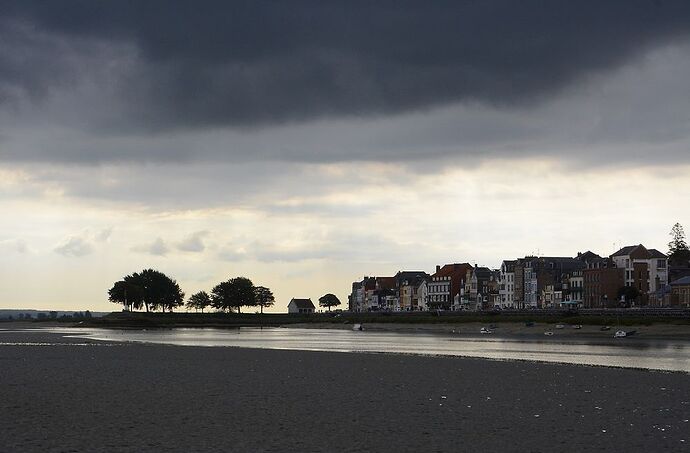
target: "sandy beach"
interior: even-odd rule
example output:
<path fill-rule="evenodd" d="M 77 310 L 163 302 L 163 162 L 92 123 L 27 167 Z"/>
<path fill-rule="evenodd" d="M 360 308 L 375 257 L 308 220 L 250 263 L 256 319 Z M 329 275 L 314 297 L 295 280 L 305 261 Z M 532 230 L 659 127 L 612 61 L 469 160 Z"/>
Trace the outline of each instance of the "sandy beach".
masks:
<path fill-rule="evenodd" d="M 690 440 L 690 381 L 687 374 L 555 364 L 377 354 L 358 354 L 103 343 L 93 340 L 64 338 L 54 333 L 0 332 L 0 427 L 0 452 L 137 451 L 358 451 L 687 451 Z"/>

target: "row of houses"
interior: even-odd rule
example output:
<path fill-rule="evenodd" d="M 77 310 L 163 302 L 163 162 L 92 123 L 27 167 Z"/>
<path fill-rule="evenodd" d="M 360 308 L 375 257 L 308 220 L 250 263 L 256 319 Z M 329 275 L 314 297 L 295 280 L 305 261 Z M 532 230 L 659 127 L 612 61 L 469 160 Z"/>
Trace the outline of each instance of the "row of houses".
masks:
<path fill-rule="evenodd" d="M 669 268 L 668 256 L 655 249 L 647 249 L 641 244 L 622 248 L 606 258 L 590 251 L 579 253 L 574 257 L 548 257 L 530 256 L 502 262 L 500 270 L 463 263 L 439 265 L 432 274 L 422 271 L 400 271 L 391 277 L 366 276 L 360 281 L 353 283 L 349 301 L 349 309 L 356 312 L 375 311 L 464 310 L 551 308 L 608 308 L 626 306 L 690 306 L 690 264 Z"/>

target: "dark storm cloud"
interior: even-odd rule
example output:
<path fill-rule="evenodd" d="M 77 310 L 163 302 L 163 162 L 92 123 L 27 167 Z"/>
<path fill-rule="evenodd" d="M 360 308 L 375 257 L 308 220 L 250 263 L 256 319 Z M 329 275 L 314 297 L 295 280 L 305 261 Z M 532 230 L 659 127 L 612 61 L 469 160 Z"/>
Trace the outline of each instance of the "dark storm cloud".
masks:
<path fill-rule="evenodd" d="M 114 91 L 101 98 L 91 92 L 85 101 L 106 106 L 117 101 L 119 111 L 107 120 L 113 128 L 169 129 L 214 126 L 253 126 L 326 117 L 397 113 L 461 101 L 471 101 L 502 106 L 531 104 L 545 98 L 586 74 L 614 68 L 653 46 L 687 35 L 690 30 L 690 2 L 684 1 L 399 1 L 362 2 L 304 1 L 83 1 L 54 2 L 32 1 L 0 2 L 0 95 L 0 105 L 32 99 L 36 103 L 47 93 L 74 88 L 85 74 L 109 62 L 107 48 L 129 48 L 129 57 L 110 72 L 112 80 L 99 73 L 96 78 Z"/>

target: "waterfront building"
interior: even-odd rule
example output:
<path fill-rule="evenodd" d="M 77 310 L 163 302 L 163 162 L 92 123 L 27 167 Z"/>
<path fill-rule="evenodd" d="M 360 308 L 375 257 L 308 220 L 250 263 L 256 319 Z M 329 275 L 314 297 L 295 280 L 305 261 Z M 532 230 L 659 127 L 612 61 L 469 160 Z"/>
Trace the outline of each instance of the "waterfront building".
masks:
<path fill-rule="evenodd" d="M 617 267 L 624 270 L 624 285 L 630 287 L 635 287 L 639 292 L 643 294 L 642 304 L 660 305 L 663 303 L 655 297 L 668 283 L 668 257 L 664 254 L 655 249 L 647 249 L 641 244 L 638 245 L 628 246 L 622 248 L 610 256 Z"/>
<path fill-rule="evenodd" d="M 515 308 L 515 292 L 514 288 L 515 282 L 515 266 L 518 260 L 503 260 L 499 273 L 499 298 L 500 308 L 506 309 L 507 308 Z"/>
<path fill-rule="evenodd" d="M 473 266 L 468 263 L 455 263 L 442 266 L 436 266 L 436 272 L 432 275 L 430 280 L 427 285 L 427 306 L 431 309 L 439 309 L 448 310 L 454 307 L 458 307 L 455 300 L 459 301 L 467 273 Z"/>
<path fill-rule="evenodd" d="M 307 314 L 314 313 L 315 307 L 311 300 L 312 299 L 298 298 L 293 298 L 288 304 L 288 313 L 293 314 Z"/>

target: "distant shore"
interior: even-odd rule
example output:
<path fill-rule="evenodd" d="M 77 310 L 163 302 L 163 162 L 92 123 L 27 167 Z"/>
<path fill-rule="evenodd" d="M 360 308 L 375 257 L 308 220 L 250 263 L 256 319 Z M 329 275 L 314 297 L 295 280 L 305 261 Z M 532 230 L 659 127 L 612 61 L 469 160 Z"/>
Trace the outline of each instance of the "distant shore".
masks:
<path fill-rule="evenodd" d="M 508 316 L 492 313 L 465 313 L 459 314 L 447 313 L 441 316 L 430 313 L 392 314 L 384 313 L 322 313 L 309 315 L 236 313 L 170 313 L 114 312 L 105 316 L 76 322 L 49 320 L 28 322 L 16 321 L 0 323 L 0 329 L 6 329 L 13 325 L 19 325 L 30 328 L 53 326 L 90 327 L 125 329 L 158 328 L 227 328 L 250 327 L 282 327 L 336 329 L 352 329 L 355 324 L 361 324 L 366 330 L 381 331 L 439 333 L 463 335 L 480 335 L 481 328 L 488 329 L 493 336 L 530 338 L 543 337 L 546 333 L 555 338 L 584 339 L 611 338 L 617 330 L 634 331 L 637 336 L 649 339 L 669 339 L 690 340 L 690 317 L 640 317 L 638 312 L 629 312 L 624 315 L 592 316 L 582 316 L 553 313 L 544 314 L 527 312 L 518 316 Z"/>
<path fill-rule="evenodd" d="M 405 355 L 334 353 L 230 348 L 183 347 L 147 344 L 109 343 L 63 336 L 41 330 L 30 332 L 0 331 L 0 380 L 3 384 L 1 451 L 41 452 L 242 451 L 272 452 L 393 451 L 504 451 L 687 451 L 690 410 L 690 381 L 687 374 L 573 365 Z"/>

